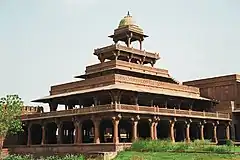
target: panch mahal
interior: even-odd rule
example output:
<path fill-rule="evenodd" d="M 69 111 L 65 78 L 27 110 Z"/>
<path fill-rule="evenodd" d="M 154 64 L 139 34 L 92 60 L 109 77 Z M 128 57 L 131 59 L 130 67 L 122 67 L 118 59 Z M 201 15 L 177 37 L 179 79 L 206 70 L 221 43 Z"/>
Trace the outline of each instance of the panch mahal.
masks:
<path fill-rule="evenodd" d="M 167 70 L 154 67 L 156 61 L 160 59 L 160 53 L 150 52 L 143 49 L 143 42 L 148 36 L 144 34 L 143 30 L 133 20 L 132 16 L 128 13 L 120 22 L 119 25 L 109 37 L 113 39 L 114 44 L 105 47 L 94 49 L 94 54 L 99 60 L 98 64 L 87 66 L 84 74 L 74 77 L 81 80 L 63 84 L 51 86 L 50 91 L 50 95 L 34 100 L 33 102 L 45 103 L 49 104 L 50 112 L 44 112 L 43 108 L 39 107 L 24 107 L 22 117 L 24 132 L 19 133 L 18 135 L 8 136 L 3 145 L 13 153 L 22 154 L 33 154 L 46 155 L 72 153 L 117 152 L 131 146 L 132 143 L 138 139 L 144 139 L 148 138 L 153 140 L 162 139 L 169 139 L 173 142 L 185 141 L 189 142 L 196 139 L 209 139 L 214 143 L 231 138 L 231 114 L 217 112 L 217 106 L 219 101 L 201 95 L 200 88 L 180 83 L 171 77 Z M 65 105 L 65 110 L 58 110 L 59 105 Z M 133 47 L 133 43 L 135 43 L 138 47 Z"/>

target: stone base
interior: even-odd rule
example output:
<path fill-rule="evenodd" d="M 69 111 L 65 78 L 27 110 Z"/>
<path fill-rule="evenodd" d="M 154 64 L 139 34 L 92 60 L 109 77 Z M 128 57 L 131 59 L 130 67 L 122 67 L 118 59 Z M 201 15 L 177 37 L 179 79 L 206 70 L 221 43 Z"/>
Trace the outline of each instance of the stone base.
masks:
<path fill-rule="evenodd" d="M 19 155 L 31 154 L 37 157 L 44 156 L 58 155 L 73 154 L 99 154 L 109 152 L 113 152 L 112 153 L 121 151 L 131 146 L 131 143 L 121 143 L 117 144 L 111 143 L 106 143 L 96 144 L 93 143 L 89 144 L 60 144 L 62 145 L 54 144 L 41 145 L 21 146 L 22 145 L 14 146 L 8 146 L 9 155 L 10 154 L 21 154 Z"/>

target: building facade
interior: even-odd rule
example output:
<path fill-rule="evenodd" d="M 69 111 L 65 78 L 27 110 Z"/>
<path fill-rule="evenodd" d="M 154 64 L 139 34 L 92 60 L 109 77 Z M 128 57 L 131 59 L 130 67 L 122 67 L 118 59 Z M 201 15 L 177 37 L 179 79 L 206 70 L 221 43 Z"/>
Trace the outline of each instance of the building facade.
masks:
<path fill-rule="evenodd" d="M 42 155 L 51 154 L 102 152 L 113 152 L 118 151 L 130 146 L 136 140 L 142 138 L 149 138 L 153 140 L 170 138 L 172 142 L 185 141 L 189 142 L 195 139 L 208 139 L 215 143 L 222 139 L 230 139 L 230 130 L 231 118 L 229 113 L 224 113 L 216 112 L 217 101 L 201 96 L 199 88 L 180 84 L 169 75 L 168 70 L 154 68 L 156 61 L 160 59 L 159 53 L 153 53 L 142 49 L 143 41 L 148 37 L 139 26 L 135 24 L 131 16 L 129 14 L 120 21 L 119 25 L 109 37 L 113 39 L 114 44 L 104 47 L 95 49 L 93 54 L 101 61 L 98 64 L 87 66 L 85 74 L 74 77 L 83 79 L 73 82 L 51 86 L 50 95 L 33 101 L 36 102 L 49 104 L 50 112 L 42 112 L 42 110 L 36 113 L 22 115 L 22 119 L 24 124 L 24 132 L 17 135 L 8 137 L 5 146 L 13 153 L 24 154 L 29 153 Z M 65 105 L 65 110 L 58 111 L 58 105 Z M 136 48 L 131 47 L 133 43 L 138 43 L 140 47 Z"/>
<path fill-rule="evenodd" d="M 208 98 L 216 100 L 220 102 L 216 105 L 216 111 L 217 111 L 230 114 L 232 118 L 232 129 L 231 131 L 232 139 L 236 141 L 240 140 L 239 134 L 240 136 L 240 119 L 239 115 L 240 109 L 240 75 L 236 74 L 231 74 L 233 75 L 229 75 L 214 77 L 201 79 L 185 82 L 183 84 L 200 88 L 200 95 Z"/>

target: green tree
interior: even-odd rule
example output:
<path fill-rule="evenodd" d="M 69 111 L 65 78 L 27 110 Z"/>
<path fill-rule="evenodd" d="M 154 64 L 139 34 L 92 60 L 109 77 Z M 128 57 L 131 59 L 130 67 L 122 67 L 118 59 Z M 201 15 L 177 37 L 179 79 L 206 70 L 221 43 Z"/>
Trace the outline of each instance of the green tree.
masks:
<path fill-rule="evenodd" d="M 0 98 L 0 154 L 3 146 L 3 142 L 7 134 L 16 134 L 17 132 L 22 131 L 21 113 L 22 113 L 23 102 L 19 96 L 17 95 L 7 95 L 6 97 Z"/>

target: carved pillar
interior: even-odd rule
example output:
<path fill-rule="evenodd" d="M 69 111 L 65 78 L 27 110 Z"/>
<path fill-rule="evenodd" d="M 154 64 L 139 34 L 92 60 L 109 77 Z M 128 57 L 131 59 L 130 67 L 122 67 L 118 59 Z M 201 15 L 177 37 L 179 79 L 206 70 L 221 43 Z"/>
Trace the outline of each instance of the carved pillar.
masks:
<path fill-rule="evenodd" d="M 229 140 L 230 140 L 230 124 L 228 122 L 226 125 L 226 139 Z"/>
<path fill-rule="evenodd" d="M 94 126 L 94 143 L 95 143 L 99 144 L 100 142 L 100 136 L 99 129 L 100 123 L 100 119 L 95 119 L 93 120 Z"/>
<path fill-rule="evenodd" d="M 190 136 L 190 123 L 193 121 L 190 120 L 185 122 L 186 124 L 186 142 L 189 143 L 191 141 Z"/>
<path fill-rule="evenodd" d="M 58 121 L 57 124 L 58 129 L 57 142 L 58 144 L 62 144 L 62 133 L 63 135 L 62 130 L 62 122 Z"/>
<path fill-rule="evenodd" d="M 142 40 L 139 40 L 140 50 L 142 50 Z"/>
<path fill-rule="evenodd" d="M 112 117 L 113 126 L 114 132 L 113 139 L 113 143 L 119 143 L 119 138 L 118 133 L 119 131 L 118 130 L 119 122 L 121 118 L 121 115 L 117 115 L 119 116 Z"/>
<path fill-rule="evenodd" d="M 151 119 L 149 119 L 150 129 L 150 135 L 152 140 L 154 140 L 155 136 L 154 130 L 155 122 Z"/>
<path fill-rule="evenodd" d="M 103 54 L 99 54 L 98 56 L 98 60 L 102 63 L 106 60 L 105 59 L 102 55 Z"/>
<path fill-rule="evenodd" d="M 77 120 L 74 121 L 75 133 L 74 140 L 74 144 L 77 144 L 78 143 L 78 139 L 79 125 L 79 121 Z"/>
<path fill-rule="evenodd" d="M 94 106 L 97 106 L 98 104 L 98 99 L 95 95 L 94 98 L 93 96 Z"/>
<path fill-rule="evenodd" d="M 140 119 L 139 115 L 138 117 L 137 115 L 136 118 L 131 118 L 132 122 L 132 142 L 136 141 L 138 137 L 137 136 L 137 128 L 138 122 Z"/>
<path fill-rule="evenodd" d="M 53 111 L 57 111 L 58 104 L 56 102 L 52 101 L 50 103 L 49 101 L 50 112 Z"/>
<path fill-rule="evenodd" d="M 169 120 L 170 126 L 170 137 L 172 142 L 175 142 L 175 138 L 174 127 L 176 119 L 174 118 L 173 120 Z"/>
<path fill-rule="evenodd" d="M 168 100 L 167 98 L 164 104 L 164 107 L 167 108 L 168 104 Z"/>
<path fill-rule="evenodd" d="M 158 123 L 160 120 L 160 118 L 159 118 L 155 121 L 154 130 L 154 140 L 157 140 L 158 139 L 157 134 L 158 136 L 158 132 L 157 129 Z"/>
<path fill-rule="evenodd" d="M 45 124 L 43 122 L 42 127 L 42 136 L 41 145 L 44 145 L 45 143 Z"/>
<path fill-rule="evenodd" d="M 28 138 L 27 145 L 30 146 L 32 142 L 31 139 L 31 128 L 32 124 L 30 122 L 28 125 Z"/>
<path fill-rule="evenodd" d="M 130 47 L 131 43 L 132 33 L 131 33 L 127 35 L 127 47 Z"/>
<path fill-rule="evenodd" d="M 138 93 L 135 93 L 133 97 L 132 95 L 133 105 L 138 105 Z"/>
<path fill-rule="evenodd" d="M 68 109 L 73 109 L 75 105 L 73 104 L 69 104 L 68 107 Z"/>
<path fill-rule="evenodd" d="M 115 104 L 116 107 L 118 103 L 119 105 L 120 103 L 120 102 L 122 91 L 118 90 L 113 90 L 109 91 L 109 92 L 111 99 L 112 102 L 110 103 Z"/>
<path fill-rule="evenodd" d="M 82 124 L 83 123 L 79 122 L 77 134 L 77 142 L 78 144 L 82 143 Z"/>
<path fill-rule="evenodd" d="M 200 139 L 203 140 L 204 140 L 204 124 L 207 122 L 203 121 L 205 122 L 201 122 L 200 125 Z"/>
<path fill-rule="evenodd" d="M 213 123 L 213 141 L 216 143 L 218 143 L 217 134 L 217 125 L 219 124 L 218 120 L 217 122 Z"/>

